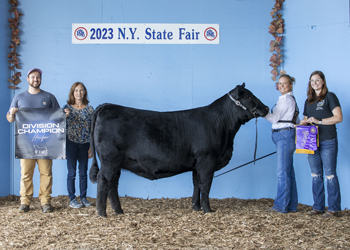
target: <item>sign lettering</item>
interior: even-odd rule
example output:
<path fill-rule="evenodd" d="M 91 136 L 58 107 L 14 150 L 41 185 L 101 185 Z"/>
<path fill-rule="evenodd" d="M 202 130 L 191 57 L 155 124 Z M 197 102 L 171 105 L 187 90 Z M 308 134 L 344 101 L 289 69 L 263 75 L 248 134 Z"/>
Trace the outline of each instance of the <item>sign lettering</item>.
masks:
<path fill-rule="evenodd" d="M 219 44 L 219 24 L 140 24 L 106 23 L 101 24 L 99 23 L 72 23 L 72 43 L 75 44 Z"/>

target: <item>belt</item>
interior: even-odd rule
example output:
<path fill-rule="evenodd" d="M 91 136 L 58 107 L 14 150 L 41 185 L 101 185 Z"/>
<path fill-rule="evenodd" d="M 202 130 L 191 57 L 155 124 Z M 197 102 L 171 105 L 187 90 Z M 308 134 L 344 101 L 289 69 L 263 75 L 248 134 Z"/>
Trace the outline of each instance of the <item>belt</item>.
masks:
<path fill-rule="evenodd" d="M 295 128 L 289 127 L 285 127 L 287 128 L 276 129 L 272 129 L 272 132 L 277 132 L 285 130 L 291 130 Z"/>

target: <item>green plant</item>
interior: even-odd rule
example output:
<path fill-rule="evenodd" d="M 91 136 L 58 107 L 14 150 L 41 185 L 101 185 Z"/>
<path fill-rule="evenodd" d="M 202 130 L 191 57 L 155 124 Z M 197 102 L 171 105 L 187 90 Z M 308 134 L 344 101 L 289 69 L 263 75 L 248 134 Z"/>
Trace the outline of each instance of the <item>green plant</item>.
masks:
<path fill-rule="evenodd" d="M 7 88 L 14 89 L 18 89 L 17 85 L 21 82 L 20 78 L 21 76 L 21 72 L 17 72 L 18 69 L 21 69 L 19 65 L 19 58 L 18 60 L 19 55 L 17 52 L 17 48 L 20 44 L 19 31 L 20 33 L 19 27 L 18 29 L 20 18 L 23 14 L 19 13 L 17 9 L 18 4 L 18 0 L 9 0 L 10 4 L 11 4 L 12 8 L 9 12 L 15 17 L 13 18 L 8 19 L 10 28 L 12 29 L 11 43 L 10 47 L 11 51 L 8 56 L 8 63 L 10 64 L 9 68 L 11 71 L 11 78 L 7 80 L 12 84 Z"/>
<path fill-rule="evenodd" d="M 270 45 L 270 52 L 274 52 L 270 59 L 270 65 L 273 69 L 271 71 L 272 76 L 272 80 L 276 81 L 277 80 L 277 76 L 286 72 L 283 70 L 278 71 L 283 61 L 282 58 L 281 48 L 283 36 L 284 28 L 284 21 L 280 12 L 282 8 L 283 2 L 286 0 L 275 0 L 275 4 L 270 14 L 271 15 L 273 20 L 270 24 L 269 29 L 269 33 L 273 35 L 275 40 L 271 40 Z"/>

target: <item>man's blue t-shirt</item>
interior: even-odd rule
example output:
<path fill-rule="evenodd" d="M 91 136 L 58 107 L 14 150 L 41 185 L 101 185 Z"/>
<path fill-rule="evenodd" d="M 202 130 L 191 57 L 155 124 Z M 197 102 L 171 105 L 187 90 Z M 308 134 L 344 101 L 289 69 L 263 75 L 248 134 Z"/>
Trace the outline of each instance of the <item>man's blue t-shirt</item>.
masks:
<path fill-rule="evenodd" d="M 37 94 L 29 94 L 28 90 L 19 94 L 14 97 L 11 104 L 10 109 L 14 107 L 15 108 L 60 108 L 60 107 L 54 95 L 43 90 L 42 90 Z"/>

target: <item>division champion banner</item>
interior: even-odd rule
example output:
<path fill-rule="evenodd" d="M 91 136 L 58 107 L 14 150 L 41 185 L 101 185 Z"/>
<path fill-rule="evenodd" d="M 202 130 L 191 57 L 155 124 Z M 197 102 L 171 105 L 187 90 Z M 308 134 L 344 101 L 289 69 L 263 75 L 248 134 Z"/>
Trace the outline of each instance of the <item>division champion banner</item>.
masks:
<path fill-rule="evenodd" d="M 319 146 L 318 132 L 318 128 L 315 126 L 303 126 L 300 125 L 296 126 L 296 153 L 313 154 L 315 150 L 316 151 L 318 146 Z"/>
<path fill-rule="evenodd" d="M 16 113 L 15 149 L 15 157 L 21 159 L 66 159 L 66 116 L 63 109 L 43 108 L 36 109 L 26 108 L 21 108 Z"/>

